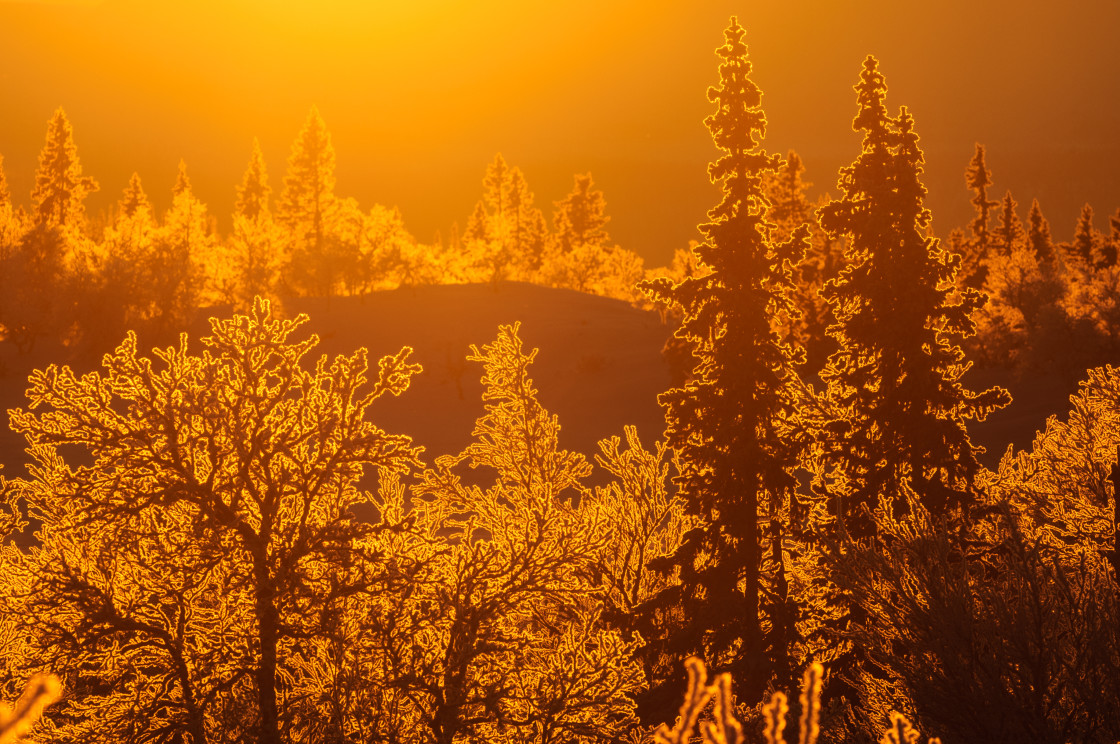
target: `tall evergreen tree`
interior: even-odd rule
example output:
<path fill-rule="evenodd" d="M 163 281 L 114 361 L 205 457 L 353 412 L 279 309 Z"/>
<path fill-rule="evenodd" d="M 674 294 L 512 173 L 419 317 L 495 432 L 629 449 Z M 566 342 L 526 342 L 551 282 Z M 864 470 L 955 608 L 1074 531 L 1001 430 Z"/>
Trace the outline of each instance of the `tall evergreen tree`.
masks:
<path fill-rule="evenodd" d="M 594 188 L 591 173 L 575 175 L 573 190 L 563 199 L 554 203 L 553 221 L 556 241 L 561 251 L 568 252 L 574 247 L 581 244 L 604 245 L 610 241 L 605 227 L 610 218 L 606 214 L 606 202 L 602 191 Z"/>
<path fill-rule="evenodd" d="M 1009 256 L 1015 248 L 1026 236 L 1022 223 L 1017 213 L 1017 203 L 1013 198 L 1009 190 L 999 203 L 1000 207 L 997 226 L 992 237 L 992 244 L 1002 256 Z"/>
<path fill-rule="evenodd" d="M 119 215 L 128 218 L 134 218 L 141 214 L 151 215 L 151 205 L 144 191 L 139 174 L 134 172 L 130 178 L 129 182 L 118 204 Z"/>
<path fill-rule="evenodd" d="M 295 289 L 312 295 L 323 296 L 333 294 L 340 269 L 331 253 L 330 233 L 338 202 L 334 193 L 335 181 L 335 154 L 329 133 L 317 108 L 313 107 L 292 147 L 276 213 L 277 222 L 291 233 L 291 269 L 289 280 Z"/>
<path fill-rule="evenodd" d="M 1118 208 L 1114 214 L 1109 217 L 1110 233 L 1107 241 L 1102 250 L 1102 265 L 1106 267 L 1116 266 L 1120 252 L 1120 208 Z"/>
<path fill-rule="evenodd" d="M 48 227 L 59 225 L 81 225 L 85 217 L 83 202 L 88 194 L 98 189 L 98 184 L 93 178 L 83 175 L 73 137 L 72 128 L 62 108 L 58 108 L 48 123 L 46 141 L 39 155 L 39 164 L 32 193 L 35 217 L 37 222 Z"/>
<path fill-rule="evenodd" d="M 258 296 L 269 299 L 274 307 L 278 307 L 277 286 L 279 282 L 279 273 L 285 257 L 284 233 L 273 221 L 269 207 L 270 190 L 266 165 L 258 142 L 254 137 L 252 154 L 241 182 L 236 191 L 233 231 L 228 247 L 232 273 L 232 299 L 237 308 L 251 308 L 254 298 Z"/>
<path fill-rule="evenodd" d="M 987 198 L 987 187 L 992 184 L 991 173 L 985 164 L 985 148 L 977 142 L 974 155 L 965 174 L 967 187 L 973 191 L 974 195 L 971 201 L 976 210 L 976 217 L 969 223 L 970 239 L 964 244 L 965 252 L 960 272 L 963 283 L 967 286 L 977 288 L 982 287 L 987 270 L 985 265 L 992 243 L 989 231 L 990 214 L 993 207 L 1000 203 Z"/>
<path fill-rule="evenodd" d="M 759 89 L 751 79 L 743 28 L 734 17 L 718 50 L 720 83 L 707 91 L 717 110 L 704 120 L 721 155 L 708 169 L 710 179 L 721 187 L 722 199 L 708 214 L 710 221 L 699 227 L 707 240 L 696 248 L 697 257 L 711 272 L 674 283 L 664 277 L 640 285 L 656 300 L 680 308 L 684 317 L 675 335 L 693 343 L 698 362 L 691 381 L 658 397 L 666 413 L 668 443 L 680 452 L 681 470 L 677 482 L 686 501 L 688 513 L 699 518 L 700 525 L 688 533 L 671 560 L 680 570 L 684 622 L 673 641 L 677 654 L 701 653 L 719 669 L 734 670 L 745 699 L 756 699 L 775 670 L 775 653 L 767 654 L 761 615 L 762 542 L 767 530 L 780 535 L 786 528 L 779 516 L 796 483 L 793 473 L 798 451 L 788 431 L 788 419 L 795 414 L 792 388 L 800 355 L 782 341 L 771 325 L 772 314 L 795 312 L 790 297 L 793 287 L 791 271 L 803 254 L 807 229 L 801 227 L 790 240 L 777 246 L 770 238 L 764 177 L 781 167 L 781 158 L 762 150 L 766 122 Z"/>
<path fill-rule="evenodd" d="M 1042 213 L 1038 200 L 1034 198 L 1028 217 L 1028 242 L 1035 253 L 1040 265 L 1049 265 L 1054 261 L 1055 251 L 1048 222 Z"/>
<path fill-rule="evenodd" d="M 1072 264 L 1089 270 L 1094 267 L 1102 236 L 1093 228 L 1093 210 L 1091 205 L 1086 203 L 1082 209 L 1075 227 L 1073 239 L 1067 248 L 1067 255 Z"/>
<path fill-rule="evenodd" d="M 814 222 L 814 210 L 807 197 L 807 193 L 812 184 L 803 180 L 804 165 L 799 155 L 792 149 L 787 152 L 786 160 L 778 171 L 766 178 L 766 193 L 770 204 L 767 219 L 775 225 L 776 235 L 779 240 L 787 240 L 799 226 Z"/>
<path fill-rule="evenodd" d="M 979 465 L 964 420 L 979 419 L 1009 401 L 1002 388 L 972 393 L 960 381 L 967 368 L 959 342 L 975 331 L 970 314 L 984 302 L 977 290 L 963 289 L 957 302 L 951 299 L 959 260 L 927 234 L 932 214 L 922 205 L 926 190 L 920 181 L 924 160 L 910 114 L 904 106 L 896 119 L 889 116 L 885 105 L 886 83 L 875 58 L 868 55 L 856 87 L 859 110 L 852 127 L 864 133 L 862 152 L 852 165 L 842 168 L 838 185 L 842 196 L 821 210 L 821 225 L 835 235 L 850 235 L 849 266 L 823 289 L 838 322 L 829 329 L 840 345 L 823 372 L 832 402 L 843 415 L 825 427 L 831 443 L 825 458 L 841 476 L 830 485 L 843 530 L 855 535 L 874 534 L 877 518 L 892 518 L 892 502 L 906 510 L 918 501 L 934 514 L 944 514 L 951 506 L 968 504 Z"/>
<path fill-rule="evenodd" d="M 235 213 L 251 220 L 255 220 L 262 215 L 267 215 L 269 210 L 268 201 L 271 189 L 268 184 L 267 168 L 264 159 L 258 140 L 254 137 L 251 157 L 241 183 L 237 188 L 236 194 Z"/>

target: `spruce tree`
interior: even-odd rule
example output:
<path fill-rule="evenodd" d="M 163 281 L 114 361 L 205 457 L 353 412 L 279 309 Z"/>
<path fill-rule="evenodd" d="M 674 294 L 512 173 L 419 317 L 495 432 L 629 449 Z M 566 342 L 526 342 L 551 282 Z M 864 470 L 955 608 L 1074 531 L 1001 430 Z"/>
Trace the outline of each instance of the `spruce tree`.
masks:
<path fill-rule="evenodd" d="M 1067 249 L 1067 254 L 1072 265 L 1078 266 L 1088 270 L 1094 268 L 1096 256 L 1099 250 L 1100 234 L 1093 228 L 1093 210 L 1091 205 L 1086 203 L 1082 209 L 1075 227 L 1073 240 Z"/>
<path fill-rule="evenodd" d="M 277 222 L 287 229 L 291 236 L 291 268 L 289 281 L 293 288 L 306 294 L 325 296 L 332 294 L 338 279 L 338 265 L 331 255 L 330 234 L 338 204 L 335 194 L 335 154 L 329 132 L 317 109 L 313 106 L 292 147 L 276 213 Z"/>
<path fill-rule="evenodd" d="M 554 203 L 553 221 L 557 245 L 562 252 L 569 252 L 574 247 L 581 244 L 603 245 L 609 242 L 609 236 L 605 227 L 610 218 L 606 214 L 606 204 L 602 190 L 593 188 L 592 174 L 575 174 L 573 190 L 563 199 Z"/>
<path fill-rule="evenodd" d="M 1053 263 L 1055 256 L 1055 252 L 1048 222 L 1042 213 L 1038 200 L 1034 198 L 1028 217 L 1029 228 L 1028 233 L 1028 242 L 1035 253 L 1040 265 L 1049 265 Z"/>
<path fill-rule="evenodd" d="M 268 200 L 271 190 L 268 184 L 267 169 L 258 139 L 254 138 L 252 152 L 248 166 L 241 182 L 236 191 L 235 214 L 242 216 L 250 220 L 256 220 L 260 216 L 268 214 Z"/>
<path fill-rule="evenodd" d="M 999 203 L 1000 207 L 997 226 L 994 232 L 992 245 L 997 248 L 1001 256 L 1010 256 L 1013 251 L 1026 236 L 1022 223 L 1017 213 L 1017 203 L 1013 198 L 1009 190 Z"/>
<path fill-rule="evenodd" d="M 960 273 L 964 284 L 970 287 L 977 288 L 982 287 L 987 270 L 985 265 L 991 246 L 989 227 L 991 209 L 999 204 L 987 198 L 987 187 L 992 184 L 990 172 L 985 164 L 985 148 L 977 142 L 974 155 L 965 174 L 967 187 L 975 192 L 972 201 L 977 214 L 969 224 L 971 238 L 964 244 L 965 252 Z"/>
<path fill-rule="evenodd" d="M 232 233 L 228 247 L 229 260 L 232 265 L 232 298 L 237 308 L 250 308 L 256 296 L 269 299 L 274 307 L 280 306 L 276 294 L 280 270 L 284 257 L 284 233 L 273 221 L 269 207 L 270 190 L 266 165 L 258 142 L 254 137 L 252 154 L 241 182 L 237 187 Z"/>
<path fill-rule="evenodd" d="M 1120 208 L 1118 208 L 1114 214 L 1109 217 L 1110 233 L 1107 241 L 1102 248 L 1102 253 L 1101 258 L 1103 267 L 1111 267 L 1117 265 L 1118 255 L 1120 252 Z"/>
<path fill-rule="evenodd" d="M 62 108 L 58 108 L 48 123 L 46 142 L 39 156 L 39 164 L 32 193 L 33 210 L 37 223 L 49 227 L 60 225 L 81 225 L 85 217 L 83 203 L 88 194 L 98 189 L 98 184 L 93 178 L 83 175 L 71 126 Z"/>
<path fill-rule="evenodd" d="M 743 28 L 734 17 L 718 50 L 720 83 L 707 91 L 717 110 L 704 120 L 721 155 L 708 169 L 710 179 L 721 186 L 722 198 L 699 228 L 707 240 L 696 248 L 697 257 L 711 271 L 674 283 L 665 277 L 640 284 L 654 300 L 680 308 L 683 318 L 675 336 L 693 344 L 698 362 L 689 382 L 658 397 L 666 413 L 668 444 L 679 451 L 681 472 L 676 480 L 689 511 L 701 524 L 687 534 L 671 562 L 680 568 L 682 623 L 671 643 L 678 655 L 701 653 L 718 669 L 734 671 L 746 699 L 756 699 L 777 666 L 766 658 L 761 609 L 762 541 L 767 531 L 780 535 L 785 528 L 776 516 L 797 482 L 792 474 L 798 452 L 786 426 L 794 411 L 792 388 L 800 355 L 784 343 L 770 325 L 773 314 L 793 312 L 791 271 L 804 254 L 805 227 L 780 246 L 770 240 L 771 224 L 766 221 L 765 176 L 781 167 L 781 157 L 764 152 L 760 144 L 766 125 L 759 89 L 751 79 Z"/>
<path fill-rule="evenodd" d="M 889 116 L 885 105 L 886 83 L 874 57 L 867 56 L 856 88 L 859 110 L 852 127 L 864 133 L 862 152 L 851 165 L 840 169 L 840 197 L 821 210 L 821 225 L 834 235 L 850 235 L 849 266 L 822 290 L 838 320 L 829 330 L 840 346 L 822 374 L 832 403 L 842 415 L 826 426 L 826 460 L 839 476 L 830 486 L 842 532 L 856 536 L 876 533 L 878 519 L 895 517 L 898 508 L 913 508 L 917 501 L 935 515 L 969 503 L 979 465 L 964 420 L 979 419 L 1009 401 L 1006 392 L 997 388 L 978 393 L 968 390 L 960 380 L 968 368 L 959 343 L 975 331 L 970 314 L 984 302 L 978 291 L 964 288 L 955 302 L 952 289 L 960 260 L 927 234 L 932 214 L 922 205 L 926 190 L 920 180 L 924 161 L 910 113 L 904 106 L 896 119 Z"/>
<path fill-rule="evenodd" d="M 151 217 L 151 205 L 143 189 L 140 177 L 135 171 L 130 178 L 129 182 L 118 204 L 119 216 L 129 218 L 134 218 L 141 214 L 147 214 Z"/>

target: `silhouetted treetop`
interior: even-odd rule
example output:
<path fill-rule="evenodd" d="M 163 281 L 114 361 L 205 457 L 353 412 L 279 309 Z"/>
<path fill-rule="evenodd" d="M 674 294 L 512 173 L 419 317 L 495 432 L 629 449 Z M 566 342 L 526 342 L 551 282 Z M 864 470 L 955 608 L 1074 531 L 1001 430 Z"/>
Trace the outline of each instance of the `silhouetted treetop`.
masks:
<path fill-rule="evenodd" d="M 686 277 L 676 284 L 664 277 L 640 284 L 656 300 L 679 308 L 684 318 L 674 335 L 693 345 L 696 362 L 691 381 L 658 397 L 666 416 L 668 443 L 680 454 L 679 484 L 688 514 L 697 517 L 700 524 L 687 534 L 671 561 L 680 568 L 681 588 L 670 590 L 683 602 L 685 622 L 673 640 L 675 653 L 704 653 L 721 669 L 736 669 L 753 697 L 774 673 L 782 674 L 787 640 L 774 633 L 764 639 L 760 612 L 763 529 L 777 543 L 789 532 L 786 502 L 796 481 L 792 474 L 798 451 L 789 424 L 795 408 L 793 388 L 801 352 L 786 345 L 772 326 L 773 316 L 794 316 L 792 268 L 804 254 L 807 227 L 801 226 L 786 243 L 771 242 L 771 225 L 767 220 L 766 178 L 782 165 L 780 158 L 760 148 L 766 122 L 759 89 L 751 80 L 743 29 L 734 18 L 725 32 L 725 44 L 718 48 L 720 83 L 707 91 L 717 111 L 704 120 L 720 153 L 708 170 L 711 181 L 720 186 L 722 197 L 699 228 L 707 240 L 695 248 L 698 259 L 710 271 Z"/>
<path fill-rule="evenodd" d="M 151 206 L 147 196 L 143 189 L 139 174 L 134 172 L 127 185 L 118 204 L 119 214 L 124 217 L 131 218 L 135 217 L 139 214 L 146 214 L 151 217 Z"/>
<path fill-rule="evenodd" d="M 49 120 L 46 141 L 39 155 L 39 164 L 32 193 L 35 217 L 38 222 L 47 226 L 81 224 L 84 219 L 83 201 L 88 194 L 98 190 L 98 184 L 92 177 L 84 176 L 73 139 L 73 131 L 63 109 L 59 107 Z"/>
<path fill-rule="evenodd" d="M 252 151 L 249 163 L 243 176 L 241 184 L 237 188 L 236 193 L 235 214 L 255 221 L 261 214 L 268 215 L 268 200 L 271 189 L 268 184 L 267 169 L 258 139 L 254 138 Z"/>
<path fill-rule="evenodd" d="M 862 152 L 852 164 L 841 169 L 839 184 L 842 196 L 820 210 L 821 225 L 836 237 L 850 236 L 849 265 L 821 291 L 835 313 L 836 323 L 828 330 L 840 345 L 823 374 L 834 402 L 844 414 L 828 427 L 836 444 L 829 458 L 844 472 L 847 501 L 837 500 L 838 515 L 855 518 L 849 526 L 856 532 L 874 529 L 872 512 L 913 489 L 926 507 L 938 513 L 952 503 L 965 502 L 979 467 L 963 419 L 982 418 L 1008 401 L 1005 391 L 997 388 L 980 393 L 970 392 L 960 381 L 967 368 L 959 341 L 975 332 L 971 315 L 984 301 L 975 289 L 963 289 L 955 298 L 953 287 L 960 260 L 927 234 L 932 214 L 922 205 L 926 190 L 920 179 L 924 162 L 911 114 L 904 106 L 896 119 L 886 115 L 886 83 L 873 56 L 866 58 L 856 89 L 859 108 L 854 124 L 864 132 Z"/>
<path fill-rule="evenodd" d="M 606 203 L 602 191 L 594 188 L 591 173 L 575 175 L 573 190 L 563 199 L 556 202 L 553 218 L 556 239 L 563 251 L 568 252 L 575 246 L 581 244 L 604 245 L 610 240 L 605 227 L 610 218 L 606 214 Z"/>

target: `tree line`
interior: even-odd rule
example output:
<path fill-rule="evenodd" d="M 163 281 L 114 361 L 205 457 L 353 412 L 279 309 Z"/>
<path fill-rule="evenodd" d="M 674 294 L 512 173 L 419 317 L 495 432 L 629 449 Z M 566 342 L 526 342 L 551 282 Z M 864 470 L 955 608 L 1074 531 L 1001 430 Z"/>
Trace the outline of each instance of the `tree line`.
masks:
<path fill-rule="evenodd" d="M 246 311 L 213 320 L 200 348 L 186 338 L 144 356 L 132 331 L 91 375 L 54 364 L 30 375 L 28 408 L 9 412 L 33 459 L 26 477 L 4 481 L 0 607 L 0 691 L 10 700 L 37 671 L 58 673 L 67 692 L 42 723 L 43 739 L 153 742 L 280 741 L 686 741 L 707 701 L 715 701 L 705 741 L 738 741 L 753 726 L 770 742 L 865 740 L 917 740 L 907 721 L 948 740 L 1114 741 L 1120 731 L 1116 686 L 1120 660 L 1117 504 L 1120 378 L 1110 366 L 1089 369 L 1066 419 L 1052 418 L 1029 450 L 1007 453 L 994 471 L 982 466 L 967 427 L 1011 402 L 1003 388 L 973 389 L 965 375 L 980 350 L 1027 371 L 1060 361 L 1032 355 L 1046 344 L 1025 318 L 1029 291 L 982 292 L 1043 276 L 1065 300 L 1051 305 L 1057 327 L 1091 333 L 1108 353 L 1101 308 L 1082 299 L 1115 271 L 1115 240 L 1091 232 L 1040 257 L 1030 231 L 1010 232 L 1015 209 L 991 231 L 990 175 L 980 147 L 967 172 L 978 218 L 944 243 L 932 235 L 915 117 L 888 109 L 886 80 L 875 57 L 866 57 L 855 88 L 861 148 L 839 175 L 839 195 L 809 206 L 799 159 L 764 150 L 765 117 L 742 28 L 734 18 L 725 33 L 707 126 L 719 153 L 708 172 L 721 194 L 692 249 L 636 286 L 673 323 L 677 383 L 660 396 L 667 431 L 647 445 L 632 426 L 602 442 L 593 457 L 559 447 L 559 419 L 541 406 L 517 325 L 505 326 L 467 358 L 481 367 L 484 410 L 464 451 L 428 463 L 409 437 L 372 424 L 379 398 L 404 394 L 417 368 L 406 347 L 371 364 L 366 352 L 315 358 L 317 341 L 259 292 Z M 484 195 L 458 242 L 487 250 L 486 280 L 542 271 L 587 246 L 608 246 L 601 196 L 580 176 L 550 234 L 519 173 L 499 157 L 487 171 Z M 321 191 L 286 186 L 275 220 L 304 207 L 277 277 L 313 294 L 353 290 L 325 204 L 334 184 Z M 42 198 L 31 230 L 69 240 L 78 202 Z M 237 206 L 247 225 L 265 219 L 263 161 L 249 168 Z M 329 139 L 314 113 L 292 152 L 311 153 Z M 197 219 L 184 173 L 176 199 Z M 990 346 L 996 328 L 1022 345 Z M 783 733 L 786 712 L 801 716 L 799 731 Z M 11 542 L 33 522 L 33 545 Z M 93 187 L 70 169 L 76 194 Z M 595 466 L 605 474 L 604 485 L 588 485 Z M 804 686 L 800 700 L 772 694 Z"/>

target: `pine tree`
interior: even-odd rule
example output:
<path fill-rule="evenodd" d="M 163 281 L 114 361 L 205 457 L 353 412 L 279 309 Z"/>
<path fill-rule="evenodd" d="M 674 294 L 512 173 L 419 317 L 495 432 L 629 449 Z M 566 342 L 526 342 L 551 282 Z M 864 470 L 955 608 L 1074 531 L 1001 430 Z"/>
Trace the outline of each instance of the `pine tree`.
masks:
<path fill-rule="evenodd" d="M 129 182 L 118 204 L 119 215 L 128 218 L 135 218 L 144 214 L 151 218 L 151 205 L 143 189 L 140 177 L 135 171 L 130 178 Z"/>
<path fill-rule="evenodd" d="M 1067 249 L 1067 255 L 1072 265 L 1088 270 L 1094 268 L 1102 236 L 1093 228 L 1093 210 L 1090 204 L 1084 204 L 1076 224 L 1072 242 Z"/>
<path fill-rule="evenodd" d="M 1001 256 L 1009 256 L 1026 236 L 1022 223 L 1017 212 L 1017 204 L 1009 190 L 999 203 L 1000 208 L 997 227 L 993 234 L 992 246 L 997 247 Z"/>
<path fill-rule="evenodd" d="M 575 246 L 588 243 L 598 245 L 604 245 L 610 241 L 605 227 L 610 218 L 606 214 L 606 204 L 602 190 L 594 189 L 591 173 L 575 175 L 573 190 L 563 199 L 554 203 L 553 223 L 556 242 L 562 252 L 571 251 Z"/>
<path fill-rule="evenodd" d="M 472 213 L 467 220 L 465 230 L 463 234 L 463 239 L 467 241 L 481 241 L 486 242 L 490 240 L 489 227 L 488 223 L 489 221 L 484 202 L 481 200 L 477 202 Z"/>
<path fill-rule="evenodd" d="M 317 109 L 313 106 L 292 147 L 282 193 L 276 211 L 276 220 L 291 233 L 291 263 L 288 279 L 293 288 L 314 296 L 331 296 L 335 291 L 341 267 L 332 252 L 330 237 L 338 201 L 334 193 L 335 181 L 335 154 L 327 128 Z"/>
<path fill-rule="evenodd" d="M 791 267 L 802 258 L 807 229 L 799 229 L 788 242 L 776 246 L 770 239 L 764 176 L 782 167 L 780 157 L 766 153 L 760 145 L 766 126 L 759 89 L 751 79 L 743 28 L 734 17 L 718 50 L 720 84 L 708 89 L 708 98 L 718 109 L 704 120 L 721 155 L 708 169 L 710 179 L 721 186 L 722 200 L 708 214 L 710 222 L 699 226 L 707 241 L 696 248 L 697 257 L 712 270 L 674 284 L 664 277 L 640 285 L 656 300 L 681 307 L 684 318 L 675 336 L 693 342 L 698 361 L 693 380 L 658 397 L 666 413 L 668 444 L 679 451 L 682 472 L 677 481 L 690 513 L 702 524 L 687 535 L 671 561 L 680 569 L 684 621 L 673 642 L 679 658 L 686 652 L 704 653 L 717 668 L 735 670 L 750 699 L 756 698 L 773 673 L 781 673 L 782 639 L 764 638 L 761 618 L 762 542 L 766 532 L 777 541 L 788 528 L 781 517 L 783 506 L 797 483 L 792 473 L 799 452 L 788 430 L 788 419 L 795 415 L 792 388 L 800 355 L 781 341 L 770 320 L 775 313 L 793 313 Z"/>
<path fill-rule="evenodd" d="M 172 191 L 172 203 L 155 235 L 147 266 L 147 281 L 154 301 L 149 314 L 157 329 L 165 331 L 184 328 L 193 316 L 195 310 L 202 305 L 210 279 L 224 275 L 229 269 L 228 263 L 220 259 L 217 240 L 212 230 L 206 207 L 193 193 L 185 164 L 181 159 Z"/>
<path fill-rule="evenodd" d="M 39 165 L 32 194 L 35 215 L 38 222 L 47 226 L 62 225 L 81 225 L 84 219 L 83 201 L 88 194 L 98 189 L 98 184 L 93 178 L 83 175 L 73 138 L 72 128 L 62 108 L 58 108 L 48 123 L 46 142 L 39 156 Z"/>
<path fill-rule="evenodd" d="M 488 166 L 483 180 L 484 194 L 483 200 L 488 211 L 499 224 L 505 219 L 508 213 L 508 197 L 509 191 L 510 169 L 501 153 L 497 153 L 493 162 Z"/>
<path fill-rule="evenodd" d="M 235 214 L 251 220 L 256 220 L 263 215 L 269 215 L 268 199 L 270 192 L 266 165 L 258 140 L 254 137 L 251 157 L 241 183 L 236 190 Z"/>
<path fill-rule="evenodd" d="M 286 257 L 284 232 L 273 221 L 268 202 L 270 191 L 266 165 L 258 142 L 254 137 L 252 153 L 241 183 L 236 190 L 233 232 L 228 246 L 233 272 L 232 300 L 238 310 L 251 308 L 255 297 L 259 296 L 270 300 L 274 307 L 279 307 L 278 288 L 280 271 Z"/>
<path fill-rule="evenodd" d="M 1028 241 L 1036 255 L 1040 265 L 1051 265 L 1055 258 L 1055 252 L 1048 222 L 1043 215 L 1038 200 L 1034 198 L 1028 217 Z"/>
<path fill-rule="evenodd" d="M 775 225 L 774 237 L 780 241 L 787 240 L 799 226 L 814 222 L 813 208 L 807 197 L 807 193 L 812 184 L 803 180 L 804 165 L 799 155 L 792 148 L 787 154 L 784 164 L 778 171 L 766 178 L 766 194 L 770 204 L 767 219 Z"/>
<path fill-rule="evenodd" d="M 1120 208 L 1118 208 L 1114 214 L 1109 217 L 1110 231 L 1109 237 L 1102 248 L 1101 258 L 1100 262 L 1103 267 L 1111 267 L 1117 265 L 1118 255 L 1120 255 Z"/>
<path fill-rule="evenodd" d="M 972 201 L 977 213 L 969 225 L 971 237 L 964 245 L 965 251 L 959 275 L 965 286 L 976 288 L 982 287 L 987 270 L 985 264 L 991 248 L 991 237 L 989 231 L 990 211 L 998 203 L 987 198 L 987 187 L 991 185 L 991 174 L 985 163 L 985 148 L 977 142 L 974 155 L 965 174 L 967 187 L 975 192 Z"/>
<path fill-rule="evenodd" d="M 841 520 L 841 534 L 866 535 L 876 532 L 876 519 L 890 519 L 898 513 L 890 507 L 912 508 L 917 501 L 935 515 L 970 502 L 979 464 L 965 426 L 966 418 L 980 419 L 1009 400 L 1001 388 L 975 394 L 960 381 L 967 368 L 959 342 L 974 332 L 971 314 L 984 301 L 978 291 L 965 289 L 954 304 L 952 287 L 960 261 L 927 234 L 932 215 L 922 204 L 926 191 L 920 180 L 924 160 L 910 113 L 904 106 L 896 119 L 889 116 L 885 105 L 886 83 L 873 56 L 867 56 L 856 87 L 859 110 L 852 127 L 864 133 L 862 152 L 852 165 L 840 169 L 841 198 L 821 209 L 821 225 L 834 235 L 850 235 L 849 266 L 823 290 L 838 322 L 829 329 L 840 345 L 823 372 L 830 398 L 843 415 L 826 426 L 827 460 L 842 476 L 831 485 L 835 513 Z"/>

